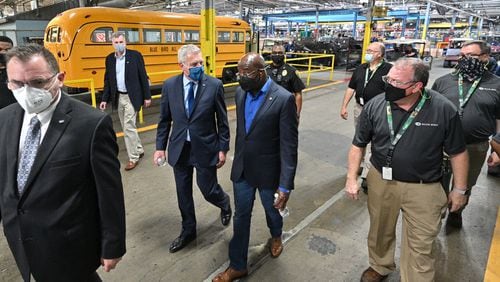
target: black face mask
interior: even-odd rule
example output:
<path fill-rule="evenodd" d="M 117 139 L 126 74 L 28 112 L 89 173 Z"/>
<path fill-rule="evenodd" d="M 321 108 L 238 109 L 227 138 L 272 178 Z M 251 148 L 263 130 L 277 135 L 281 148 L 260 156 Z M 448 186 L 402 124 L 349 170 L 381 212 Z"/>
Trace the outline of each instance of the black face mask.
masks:
<path fill-rule="evenodd" d="M 385 99 L 388 101 L 393 102 L 401 99 L 405 97 L 406 97 L 406 89 L 407 89 L 412 86 L 410 86 L 404 89 L 398 88 L 395 87 L 390 84 L 387 83 L 385 87 Z"/>
<path fill-rule="evenodd" d="M 280 66 L 284 64 L 284 55 L 273 54 L 272 56 L 271 54 L 271 58 L 274 64 Z"/>
<path fill-rule="evenodd" d="M 473 81 L 481 77 L 483 74 L 485 70 L 486 63 L 481 61 L 477 58 L 467 57 L 461 57 L 459 59 L 456 67 L 460 74 L 462 74 L 464 78 L 468 80 L 469 81 Z"/>
<path fill-rule="evenodd" d="M 240 86 L 245 92 L 254 92 L 255 89 L 259 89 L 260 88 L 256 88 L 261 84 L 257 76 L 257 78 L 250 78 L 245 76 L 241 76 L 238 81 Z"/>

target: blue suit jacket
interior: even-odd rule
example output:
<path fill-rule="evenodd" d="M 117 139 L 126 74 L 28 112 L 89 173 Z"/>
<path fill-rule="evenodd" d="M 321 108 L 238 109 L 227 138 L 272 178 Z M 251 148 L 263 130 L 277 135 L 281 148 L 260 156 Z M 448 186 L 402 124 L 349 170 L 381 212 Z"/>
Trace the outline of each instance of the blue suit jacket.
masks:
<path fill-rule="evenodd" d="M 294 186 L 294 180 L 297 163 L 298 135 L 298 122 L 294 95 L 272 81 L 263 103 L 257 112 L 247 134 L 245 128 L 245 105 L 246 93 L 239 87 L 236 93 L 237 121 L 237 131 L 235 147 L 235 152 L 231 175 L 231 181 L 237 181 L 242 177 L 253 187 L 276 189 L 280 186 L 292 190 Z"/>
<path fill-rule="evenodd" d="M 229 129 L 227 117 L 227 111 L 224 99 L 224 89 L 221 81 L 215 78 L 203 74 L 197 89 L 193 112 L 190 118 L 187 117 L 184 105 L 184 97 L 183 74 L 165 80 L 162 90 L 160 110 L 160 120 L 157 127 L 156 150 L 165 150 L 168 143 L 168 161 L 170 165 L 174 166 L 178 161 L 187 136 L 187 129 L 189 129 L 191 141 L 191 148 L 197 163 L 202 166 L 207 167 L 216 165 L 218 161 L 218 151 L 228 152 L 229 148 Z"/>
<path fill-rule="evenodd" d="M 136 111 L 139 111 L 144 102 L 144 100 L 151 99 L 151 96 L 148 79 L 142 54 L 137 51 L 127 49 L 125 55 L 125 82 L 128 94 L 129 97 Z M 103 103 L 111 101 L 116 108 L 118 104 L 118 97 L 116 75 L 116 62 L 115 53 L 113 52 L 106 57 L 106 69 L 104 77 L 104 86 L 102 98 Z"/>

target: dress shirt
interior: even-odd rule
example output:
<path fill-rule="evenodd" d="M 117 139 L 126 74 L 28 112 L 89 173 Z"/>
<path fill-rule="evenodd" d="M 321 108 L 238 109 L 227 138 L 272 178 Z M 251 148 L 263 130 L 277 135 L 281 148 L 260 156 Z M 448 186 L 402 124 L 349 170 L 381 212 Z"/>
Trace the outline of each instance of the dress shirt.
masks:
<path fill-rule="evenodd" d="M 117 56 L 115 52 L 116 64 L 116 74 L 117 86 L 117 90 L 121 92 L 127 92 L 127 90 L 125 82 L 125 68 L 126 58 L 125 53 L 126 55 L 126 49 L 123 54 L 121 56 Z"/>
<path fill-rule="evenodd" d="M 245 125 L 246 133 L 248 133 L 251 125 L 256 114 L 259 109 L 263 103 L 266 95 L 267 90 L 269 89 L 270 85 L 271 78 L 268 79 L 259 92 L 255 95 L 248 91 L 246 92 L 245 109 Z"/>
<path fill-rule="evenodd" d="M 196 98 L 197 91 L 198 87 L 198 82 L 190 80 L 184 74 L 183 76 L 184 96 L 184 104 L 186 114 L 188 111 L 188 95 L 190 86 L 190 82 L 194 82 L 194 98 Z M 187 136 L 186 140 L 191 142 L 190 137 L 189 128 L 187 131 Z"/>
<path fill-rule="evenodd" d="M 40 144 L 41 144 L 47 131 L 55 109 L 61 98 L 62 93 L 60 89 L 56 101 L 52 104 L 45 110 L 37 114 L 29 114 L 25 112 L 22 125 L 19 145 L 18 156 L 19 160 L 21 158 L 22 152 L 28 131 L 29 125 L 32 117 L 37 116 L 40 122 L 41 128 L 41 133 Z"/>

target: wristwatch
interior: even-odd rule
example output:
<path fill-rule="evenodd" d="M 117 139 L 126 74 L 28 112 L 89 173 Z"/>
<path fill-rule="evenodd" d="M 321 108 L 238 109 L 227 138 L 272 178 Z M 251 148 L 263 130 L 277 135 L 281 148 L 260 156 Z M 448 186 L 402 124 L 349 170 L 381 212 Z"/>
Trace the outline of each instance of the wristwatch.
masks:
<path fill-rule="evenodd" d="M 465 196 L 469 196 L 471 193 L 471 189 L 457 189 L 455 188 L 451 191 L 455 191 L 455 192 Z"/>

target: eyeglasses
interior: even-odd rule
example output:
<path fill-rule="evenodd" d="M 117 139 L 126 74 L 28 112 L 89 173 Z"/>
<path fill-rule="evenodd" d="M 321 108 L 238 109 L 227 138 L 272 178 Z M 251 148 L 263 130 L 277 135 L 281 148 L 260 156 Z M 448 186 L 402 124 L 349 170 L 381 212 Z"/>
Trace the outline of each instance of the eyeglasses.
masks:
<path fill-rule="evenodd" d="M 482 55 L 484 54 L 461 54 L 463 53 L 459 54 L 459 57 L 462 58 L 473 58 L 477 59 L 478 58 Z"/>
<path fill-rule="evenodd" d="M 386 75 L 384 76 L 382 76 L 382 81 L 388 84 L 390 84 L 394 86 L 402 86 L 415 82 L 415 81 L 411 80 L 413 81 L 402 82 L 391 78 Z"/>
<path fill-rule="evenodd" d="M 377 50 L 367 49 L 366 52 L 367 53 L 371 54 L 380 52 Z"/>
<path fill-rule="evenodd" d="M 27 85 L 32 88 L 44 89 L 51 81 L 54 77 L 58 75 L 58 73 L 57 73 L 46 79 L 40 78 L 34 79 L 27 82 L 24 82 L 15 80 L 11 80 L 7 81 L 11 86 L 11 89 L 18 89 L 23 87 Z"/>
<path fill-rule="evenodd" d="M 270 54 L 275 55 L 284 55 L 284 52 L 282 51 L 272 51 L 272 53 Z"/>

